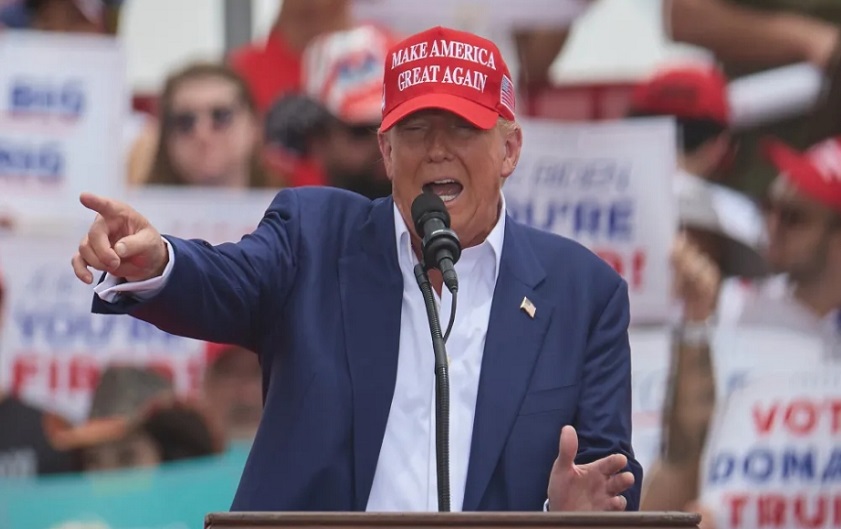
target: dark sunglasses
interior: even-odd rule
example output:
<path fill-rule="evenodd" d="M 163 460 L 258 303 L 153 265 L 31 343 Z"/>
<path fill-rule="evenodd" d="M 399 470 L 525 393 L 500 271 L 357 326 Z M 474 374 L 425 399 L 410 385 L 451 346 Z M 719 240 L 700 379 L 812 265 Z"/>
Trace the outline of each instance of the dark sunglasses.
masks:
<path fill-rule="evenodd" d="M 762 204 L 762 208 L 767 216 L 773 215 L 782 227 L 793 228 L 801 227 L 815 221 L 825 221 L 829 227 L 834 229 L 841 226 L 841 219 L 835 217 L 827 219 L 813 211 L 791 204 L 780 203 L 770 199 L 765 199 Z"/>
<path fill-rule="evenodd" d="M 200 120 L 203 114 L 209 114 L 213 130 L 218 131 L 226 129 L 231 123 L 238 107 L 233 106 L 217 106 L 203 112 L 186 111 L 173 113 L 169 119 L 169 125 L 175 133 L 183 135 L 189 135 L 193 133 L 199 120 Z"/>
<path fill-rule="evenodd" d="M 792 228 L 802 226 L 808 223 L 812 216 L 803 208 L 788 204 L 778 202 L 767 197 L 762 203 L 762 209 L 766 216 L 773 216 L 782 226 Z"/>

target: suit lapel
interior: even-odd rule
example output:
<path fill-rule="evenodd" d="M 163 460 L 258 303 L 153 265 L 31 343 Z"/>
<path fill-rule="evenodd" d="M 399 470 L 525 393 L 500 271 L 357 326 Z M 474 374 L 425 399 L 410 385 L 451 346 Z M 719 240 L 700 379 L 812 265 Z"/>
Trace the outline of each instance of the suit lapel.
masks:
<path fill-rule="evenodd" d="M 545 272 L 530 247 L 527 234 L 520 232 L 524 229 L 509 217 L 506 220 L 505 234 L 498 278 L 493 299 L 481 369 L 463 510 L 467 511 L 476 510 L 498 462 L 528 387 L 534 365 L 542 346 L 552 313 L 552 306 L 538 295 L 535 289 L 545 277 Z M 533 318 L 520 307 L 526 297 L 536 308 Z"/>
<path fill-rule="evenodd" d="M 385 199 L 376 202 L 366 223 L 350 242 L 348 252 L 339 262 L 339 276 L 346 347 L 353 392 L 354 508 L 363 511 L 367 503 L 394 393 L 398 356 L 403 284 L 396 253 L 392 199 Z"/>

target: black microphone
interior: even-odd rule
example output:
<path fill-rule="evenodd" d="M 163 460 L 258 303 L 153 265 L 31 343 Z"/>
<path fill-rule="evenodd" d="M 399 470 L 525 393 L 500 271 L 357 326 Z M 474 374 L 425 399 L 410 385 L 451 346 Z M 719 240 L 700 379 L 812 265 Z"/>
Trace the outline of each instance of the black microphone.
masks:
<path fill-rule="evenodd" d="M 450 227 L 450 217 L 443 200 L 433 193 L 423 192 L 413 202 L 411 208 L 412 217 L 417 234 L 422 238 L 422 251 L 425 264 L 428 268 L 435 268 L 440 270 L 443 276 L 443 282 L 451 292 L 458 291 L 458 279 L 454 267 L 461 254 L 461 246 L 458 237 Z"/>

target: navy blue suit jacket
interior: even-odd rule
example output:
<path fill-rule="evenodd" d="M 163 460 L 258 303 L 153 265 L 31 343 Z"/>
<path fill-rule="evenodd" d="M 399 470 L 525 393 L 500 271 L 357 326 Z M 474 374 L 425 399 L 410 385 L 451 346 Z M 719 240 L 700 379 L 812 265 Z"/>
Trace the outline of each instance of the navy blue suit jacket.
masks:
<path fill-rule="evenodd" d="M 403 286 L 397 258 L 392 198 L 374 201 L 332 188 L 300 188 L 281 191 L 268 209 L 258 228 L 239 242 L 213 246 L 206 242 L 167 237 L 174 249 L 175 263 L 166 288 L 152 299 L 141 303 L 127 298 L 111 305 L 94 298 L 94 312 L 131 314 L 174 334 L 217 342 L 237 344 L 258 352 L 263 371 L 265 411 L 231 509 L 268 511 L 305 510 L 338 511 L 365 510 L 395 388 Z M 581 441 L 577 462 L 587 462 L 615 453 L 626 454 L 637 484 L 626 493 L 629 509 L 638 509 L 642 473 L 631 448 L 631 370 L 628 338 L 629 306 L 626 284 L 608 265 L 577 243 L 521 224 L 508 217 L 506 223 L 503 248 L 482 363 L 463 510 L 542 510 L 562 425 L 573 424 Z M 537 307 L 533 319 L 519 308 L 525 296 Z"/>

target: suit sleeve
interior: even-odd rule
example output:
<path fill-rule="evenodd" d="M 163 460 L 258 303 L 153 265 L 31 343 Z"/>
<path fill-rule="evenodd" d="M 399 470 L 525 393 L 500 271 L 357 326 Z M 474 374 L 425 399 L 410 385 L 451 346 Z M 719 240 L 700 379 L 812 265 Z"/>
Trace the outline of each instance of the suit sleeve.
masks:
<path fill-rule="evenodd" d="M 634 474 L 635 480 L 634 486 L 623 494 L 627 500 L 627 510 L 638 510 L 642 480 L 642 468 L 635 459 L 631 442 L 631 360 L 628 334 L 629 316 L 629 303 L 627 285 L 621 278 L 590 332 L 582 374 L 582 391 L 579 401 L 575 425 L 579 438 L 579 452 L 575 462 L 579 464 L 588 463 L 615 453 L 625 454 L 629 462 L 626 468 Z"/>
<path fill-rule="evenodd" d="M 226 243 L 216 246 L 201 240 L 187 240 L 167 236 L 175 255 L 174 266 L 163 290 L 152 298 L 142 301 L 122 295 L 116 303 L 105 302 L 95 295 L 92 310 L 97 313 L 112 314 L 128 314 L 148 322 L 169 333 L 208 341 L 235 344 L 254 350 L 257 340 L 268 319 L 277 317 L 292 285 L 298 268 L 297 256 L 300 239 L 300 208 L 297 195 L 292 191 L 282 191 L 275 198 L 255 231 L 245 236 L 237 243 Z"/>

